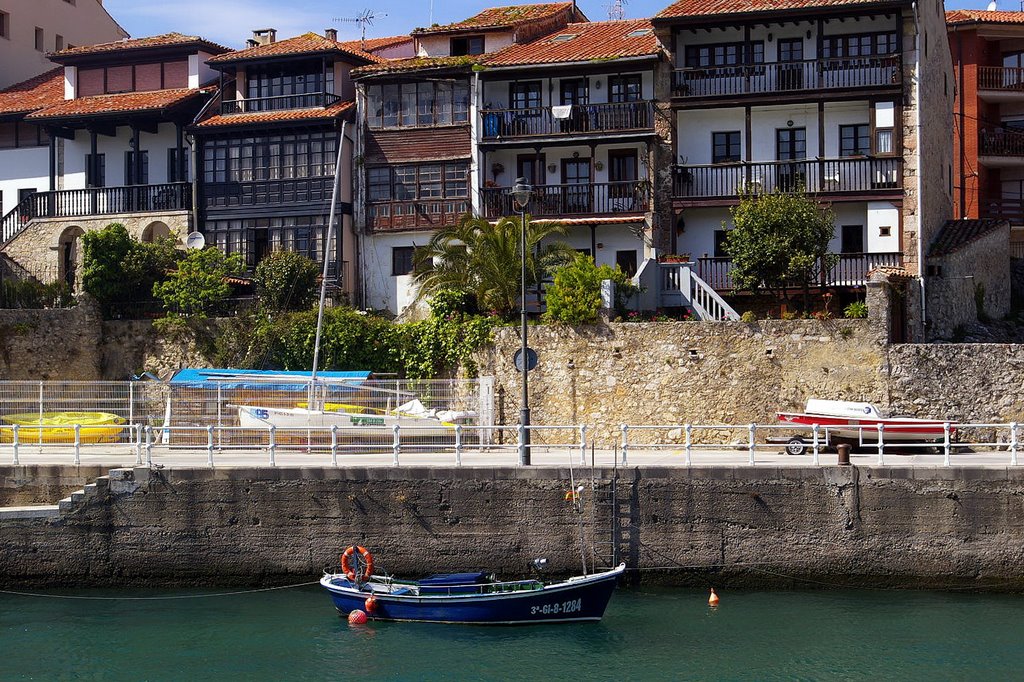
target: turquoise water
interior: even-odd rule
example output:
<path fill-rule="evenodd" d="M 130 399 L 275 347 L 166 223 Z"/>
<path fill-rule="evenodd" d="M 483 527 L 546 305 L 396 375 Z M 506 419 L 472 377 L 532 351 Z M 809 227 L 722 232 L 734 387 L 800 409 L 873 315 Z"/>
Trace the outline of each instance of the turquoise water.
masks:
<path fill-rule="evenodd" d="M 331 679 L 461 680 L 466 679 L 582 680 L 717 679 L 742 680 L 885 679 L 1021 679 L 1024 675 L 1024 596 L 884 591 L 781 592 L 723 591 L 721 606 L 709 610 L 704 591 L 677 589 L 619 589 L 602 623 L 519 627 L 486 627 L 385 623 L 349 627 L 316 586 L 241 595 L 153 601 L 88 601 L 0 595 L 0 680 L 322 680 Z M 131 592 L 130 596 L 178 596 L 197 592 Z M 46 593 L 109 596 L 109 590 Z"/>

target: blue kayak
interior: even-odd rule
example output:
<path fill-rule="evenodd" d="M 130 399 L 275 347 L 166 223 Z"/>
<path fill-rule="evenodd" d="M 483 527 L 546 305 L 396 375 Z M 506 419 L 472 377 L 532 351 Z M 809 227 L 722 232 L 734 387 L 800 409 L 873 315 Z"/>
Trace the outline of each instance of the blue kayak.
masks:
<path fill-rule="evenodd" d="M 320 583 L 330 594 L 337 610 L 344 616 L 355 610 L 367 611 L 368 618 L 379 620 L 474 624 L 519 624 L 594 621 L 601 619 L 619 578 L 625 570 L 625 563 L 613 569 L 554 582 L 528 580 L 496 582 L 484 573 L 439 574 L 417 581 L 405 581 L 384 577 L 374 577 L 360 584 L 341 573 L 324 575 Z M 367 600 L 373 596 L 373 610 L 367 609 Z"/>

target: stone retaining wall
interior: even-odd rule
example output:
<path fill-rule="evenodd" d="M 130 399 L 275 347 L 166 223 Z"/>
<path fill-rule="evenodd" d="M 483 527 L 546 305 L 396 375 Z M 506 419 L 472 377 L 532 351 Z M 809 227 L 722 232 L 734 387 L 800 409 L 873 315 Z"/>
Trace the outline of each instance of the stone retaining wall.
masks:
<path fill-rule="evenodd" d="M 577 517 L 564 500 L 569 472 L 552 469 L 380 469 L 114 470 L 104 495 L 85 498 L 53 520 L 8 520 L 0 522 L 0 578 L 6 586 L 68 584 L 111 585 L 283 584 L 315 579 L 324 567 L 336 565 L 341 548 L 353 542 L 369 547 L 385 570 L 405 575 L 487 567 L 507 576 L 522 575 L 532 557 L 547 556 L 554 575 L 580 571 Z M 1024 588 L 1024 469 L 967 470 L 834 467 L 798 469 L 732 467 L 724 468 L 602 470 L 596 474 L 605 482 L 618 474 L 619 555 L 631 568 L 660 569 L 641 574 L 645 580 L 682 584 L 785 585 L 807 584 L 941 586 L 1011 589 Z M 599 515 L 597 539 L 611 539 L 611 516 Z M 589 532 L 591 494 L 584 493 L 584 518 Z"/>

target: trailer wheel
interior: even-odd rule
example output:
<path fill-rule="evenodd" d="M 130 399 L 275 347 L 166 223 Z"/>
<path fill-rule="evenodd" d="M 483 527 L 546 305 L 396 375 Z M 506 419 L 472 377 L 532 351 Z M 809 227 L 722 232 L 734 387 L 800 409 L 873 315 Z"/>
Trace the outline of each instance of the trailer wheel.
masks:
<path fill-rule="evenodd" d="M 805 451 L 807 446 L 804 440 L 799 436 L 794 436 L 789 439 L 784 450 L 790 455 L 802 455 Z"/>

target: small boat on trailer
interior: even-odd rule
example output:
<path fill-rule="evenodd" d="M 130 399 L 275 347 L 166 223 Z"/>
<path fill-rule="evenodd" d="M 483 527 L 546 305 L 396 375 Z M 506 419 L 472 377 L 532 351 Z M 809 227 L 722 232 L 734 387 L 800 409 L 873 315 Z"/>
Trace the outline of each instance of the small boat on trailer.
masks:
<path fill-rule="evenodd" d="M 342 556 L 342 573 L 326 573 L 319 582 L 329 593 L 337 610 L 343 615 L 364 610 L 368 618 L 375 620 L 497 625 L 597 621 L 602 618 L 618 580 L 625 570 L 625 563 L 606 571 L 549 582 L 533 579 L 500 582 L 483 572 L 438 574 L 419 580 L 400 580 L 389 576 L 373 578 L 372 557 L 363 547 L 350 547 Z M 356 557 L 364 559 L 361 567 Z"/>
<path fill-rule="evenodd" d="M 871 403 L 861 402 L 809 399 L 803 413 L 778 413 L 777 418 L 780 425 L 820 426 L 824 445 L 833 444 L 837 439 L 860 444 L 878 442 L 879 425 L 883 426 L 883 442 L 904 443 L 913 442 L 917 443 L 943 440 L 945 435 L 945 421 L 907 417 L 886 417 Z M 808 436 L 795 435 L 785 439 L 787 453 L 795 455 L 802 454 L 811 441 Z M 950 428 L 951 436 L 955 435 L 955 428 Z"/>

